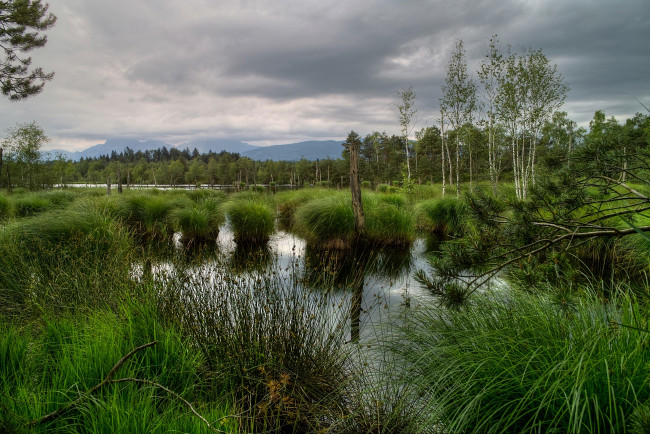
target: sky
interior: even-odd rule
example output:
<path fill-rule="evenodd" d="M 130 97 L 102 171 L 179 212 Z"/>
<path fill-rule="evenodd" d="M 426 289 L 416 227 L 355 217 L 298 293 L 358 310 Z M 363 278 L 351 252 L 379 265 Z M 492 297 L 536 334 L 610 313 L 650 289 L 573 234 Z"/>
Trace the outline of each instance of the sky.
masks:
<path fill-rule="evenodd" d="M 448 60 L 458 40 L 464 41 L 470 71 L 476 70 L 492 34 L 519 53 L 528 48 L 540 49 L 558 69 L 571 89 L 563 108 L 572 119 L 585 127 L 597 109 L 622 120 L 644 110 L 637 100 L 650 107 L 650 5 L 647 0 L 353 0 L 110 0 L 49 0 L 50 10 L 59 18 L 54 28 L 47 31 L 48 45 L 32 52 L 33 64 L 56 74 L 39 95 L 19 102 L 0 99 L 0 135 L 17 123 L 36 121 L 52 140 L 44 149 L 81 150 L 111 138 L 158 139 L 174 145 L 201 138 L 228 138 L 256 145 L 269 145 L 311 140 L 344 139 L 352 129 L 363 136 L 376 130 L 398 135 L 397 92 L 412 86 L 416 94 L 415 130 L 436 124 Z"/>

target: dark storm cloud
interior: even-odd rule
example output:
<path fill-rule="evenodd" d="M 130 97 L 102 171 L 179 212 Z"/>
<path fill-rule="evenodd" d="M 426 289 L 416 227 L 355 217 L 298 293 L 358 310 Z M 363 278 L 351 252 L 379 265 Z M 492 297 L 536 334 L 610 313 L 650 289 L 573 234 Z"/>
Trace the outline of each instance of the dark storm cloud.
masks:
<path fill-rule="evenodd" d="M 478 65 L 490 36 L 497 33 L 503 45 L 510 44 L 515 51 L 540 47 L 572 87 L 565 108 L 576 121 L 586 123 L 598 108 L 610 115 L 626 117 L 641 109 L 634 97 L 650 105 L 647 72 L 650 68 L 650 12 L 645 0 L 607 1 L 440 0 L 424 1 L 309 1 L 192 0 L 185 2 L 158 0 L 96 2 L 69 0 L 50 4 L 59 19 L 46 48 L 34 54 L 35 62 L 58 73 L 43 94 L 10 110 L 7 102 L 0 106 L 0 114 L 7 123 L 36 118 L 50 134 L 70 143 L 90 137 L 141 136 L 182 140 L 209 135 L 274 142 L 296 139 L 344 137 L 351 128 L 364 134 L 374 130 L 398 131 L 394 107 L 397 91 L 412 85 L 417 94 L 419 127 L 434 123 L 448 58 L 458 38 L 464 41 L 471 69 Z"/>

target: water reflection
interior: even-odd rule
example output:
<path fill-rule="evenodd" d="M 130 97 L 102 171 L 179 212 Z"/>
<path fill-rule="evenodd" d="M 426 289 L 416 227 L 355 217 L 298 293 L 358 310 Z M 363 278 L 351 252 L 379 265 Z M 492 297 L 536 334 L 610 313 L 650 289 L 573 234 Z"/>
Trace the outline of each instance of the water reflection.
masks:
<path fill-rule="evenodd" d="M 174 239 L 174 248 L 160 249 L 160 255 L 150 252 L 143 260 L 135 276 L 147 274 L 142 268 L 152 270 L 153 277 L 173 276 L 187 280 L 187 290 L 191 291 L 194 285 L 211 286 L 216 291 L 226 290 L 225 280 L 236 278 L 243 285 L 270 278 L 283 282 L 292 291 L 301 291 L 308 296 L 320 297 L 325 295 L 331 298 L 330 306 L 338 306 L 345 310 L 346 328 L 350 341 L 360 341 L 377 338 L 381 328 L 412 308 L 416 308 L 421 300 L 431 298 L 413 281 L 412 274 L 419 268 L 428 268 L 425 240 L 417 240 L 409 250 L 363 247 L 346 251 L 321 249 L 307 244 L 300 238 L 292 234 L 280 231 L 273 235 L 266 247 L 244 248 L 234 243 L 232 232 L 224 225 L 216 243 L 198 243 L 188 246 L 180 242 L 180 233 Z"/>

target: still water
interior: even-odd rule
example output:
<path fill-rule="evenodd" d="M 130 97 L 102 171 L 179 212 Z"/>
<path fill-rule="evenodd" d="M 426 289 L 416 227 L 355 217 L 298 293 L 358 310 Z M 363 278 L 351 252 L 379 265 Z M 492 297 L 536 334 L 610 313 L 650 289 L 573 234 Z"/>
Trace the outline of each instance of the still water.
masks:
<path fill-rule="evenodd" d="M 325 251 L 309 246 L 301 237 L 279 230 L 271 238 L 267 246 L 255 248 L 242 248 L 236 244 L 231 230 L 226 224 L 220 231 L 218 241 L 208 246 L 202 246 L 197 253 L 182 244 L 180 233 L 174 236 L 175 251 L 184 255 L 197 255 L 191 266 L 184 268 L 184 272 L 192 275 L 192 285 L 218 285 L 218 281 L 228 274 L 236 275 L 238 279 L 258 279 L 262 276 L 274 275 L 295 282 L 297 276 L 303 291 L 326 291 L 345 306 L 347 319 L 346 333 L 348 340 L 363 343 L 378 340 L 386 325 L 397 320 L 412 309 L 417 309 L 426 301 L 431 301 L 432 297 L 412 278 L 417 269 L 430 270 L 424 239 L 417 239 L 409 249 L 373 249 L 365 248 L 354 251 Z M 163 260 L 151 265 L 153 274 L 161 276 L 176 272 L 177 263 Z M 133 271 L 135 277 L 142 274 L 143 264 Z"/>

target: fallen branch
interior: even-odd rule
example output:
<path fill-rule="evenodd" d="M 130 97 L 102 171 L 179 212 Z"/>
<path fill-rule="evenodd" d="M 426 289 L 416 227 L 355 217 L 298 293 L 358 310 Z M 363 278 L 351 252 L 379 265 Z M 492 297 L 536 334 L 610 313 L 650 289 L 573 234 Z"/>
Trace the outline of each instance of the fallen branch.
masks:
<path fill-rule="evenodd" d="M 82 401 L 87 397 L 107 384 L 110 383 L 113 376 L 118 369 L 131 357 L 138 352 L 149 347 L 156 345 L 159 341 L 152 341 L 152 342 L 145 344 L 134 349 L 120 359 L 109 372 L 102 382 L 94 386 L 76 400 L 39 419 L 33 420 L 28 423 L 28 426 L 33 426 L 56 419 L 71 409 Z"/>
<path fill-rule="evenodd" d="M 173 391 L 162 385 L 153 381 L 129 377 L 110 381 L 111 383 L 115 383 L 130 382 L 144 384 L 159 388 L 181 401 L 188 407 L 193 414 L 206 424 L 207 427 L 212 430 L 219 433 L 224 433 L 227 431 L 222 431 L 215 428 L 202 416 L 195 410 L 192 404 Z M 226 416 L 216 420 L 218 421 L 228 416 Z"/>

